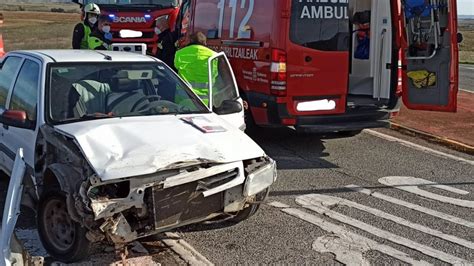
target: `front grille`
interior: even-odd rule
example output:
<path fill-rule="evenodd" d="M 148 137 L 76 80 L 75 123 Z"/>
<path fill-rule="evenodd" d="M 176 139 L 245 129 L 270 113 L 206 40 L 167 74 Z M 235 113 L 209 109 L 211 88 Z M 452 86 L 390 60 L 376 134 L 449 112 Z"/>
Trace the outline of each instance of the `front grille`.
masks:
<path fill-rule="evenodd" d="M 164 189 L 158 186 L 151 188 L 152 201 L 154 205 L 155 230 L 180 224 L 193 220 L 197 220 L 205 218 L 211 214 L 222 212 L 224 207 L 224 191 L 205 198 L 201 193 L 221 185 L 235 178 L 238 174 L 238 169 L 234 170 L 208 177 L 201 180 L 174 187 Z"/>

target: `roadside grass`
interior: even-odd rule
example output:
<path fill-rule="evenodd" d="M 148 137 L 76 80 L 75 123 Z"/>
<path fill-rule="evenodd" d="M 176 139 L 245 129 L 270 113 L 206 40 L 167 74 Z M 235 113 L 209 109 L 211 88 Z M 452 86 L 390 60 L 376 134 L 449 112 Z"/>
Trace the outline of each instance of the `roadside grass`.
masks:
<path fill-rule="evenodd" d="M 79 13 L 62 13 L 44 12 L 22 11 L 0 11 L 4 16 L 4 23 L 0 30 L 4 39 L 5 51 L 21 50 L 26 49 L 60 49 L 71 48 L 72 32 L 75 25 L 80 19 Z"/>
<path fill-rule="evenodd" d="M 464 38 L 462 43 L 460 45 L 460 53 L 459 58 L 461 63 L 465 63 L 474 64 L 474 20 L 461 20 L 459 23 L 459 32 L 461 32 L 462 33 Z"/>
<path fill-rule="evenodd" d="M 62 12 L 69 13 L 79 13 L 80 11 L 79 6 L 74 3 L 18 3 L 0 3 L 0 11 L 23 11 L 46 12 L 57 12 L 64 13 Z"/>

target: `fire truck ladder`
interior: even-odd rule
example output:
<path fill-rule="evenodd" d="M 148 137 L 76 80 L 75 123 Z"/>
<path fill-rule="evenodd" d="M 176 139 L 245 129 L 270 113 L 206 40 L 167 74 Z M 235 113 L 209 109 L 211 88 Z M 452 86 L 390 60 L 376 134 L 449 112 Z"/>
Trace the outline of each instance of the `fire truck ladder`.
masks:
<path fill-rule="evenodd" d="M 409 51 L 407 59 L 430 59 L 435 56 L 440 45 L 442 35 L 440 26 L 439 13 L 440 8 L 447 6 L 446 0 L 402 0 L 405 13 L 406 24 L 408 25 L 407 36 Z"/>

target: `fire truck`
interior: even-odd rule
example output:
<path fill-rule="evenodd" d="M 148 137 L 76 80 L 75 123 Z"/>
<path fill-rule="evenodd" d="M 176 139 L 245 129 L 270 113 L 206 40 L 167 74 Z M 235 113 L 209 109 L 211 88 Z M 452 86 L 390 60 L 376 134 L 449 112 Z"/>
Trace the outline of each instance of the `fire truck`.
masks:
<path fill-rule="evenodd" d="M 137 52 L 145 47 L 147 54 L 156 55 L 158 48 L 158 36 L 155 32 L 156 21 L 165 17 L 173 28 L 179 11 L 180 0 L 71 0 L 75 3 L 79 4 L 81 7 L 90 3 L 94 3 L 99 5 L 103 15 L 107 15 L 111 22 L 111 32 L 113 36 L 112 42 L 115 44 L 132 44 L 123 46 L 131 51 Z"/>
<path fill-rule="evenodd" d="M 386 126 L 390 117 L 399 112 L 400 98 L 409 109 L 449 112 L 456 112 L 458 85 L 458 44 L 463 36 L 457 33 L 456 0 L 233 0 L 182 0 L 176 26 L 185 39 L 193 32 L 202 32 L 208 37 L 208 46 L 217 51 L 223 51 L 230 60 L 238 82 L 240 94 L 247 104 L 247 124 L 255 123 L 260 126 L 290 126 L 302 131 L 321 132 L 356 132 L 365 128 Z"/>

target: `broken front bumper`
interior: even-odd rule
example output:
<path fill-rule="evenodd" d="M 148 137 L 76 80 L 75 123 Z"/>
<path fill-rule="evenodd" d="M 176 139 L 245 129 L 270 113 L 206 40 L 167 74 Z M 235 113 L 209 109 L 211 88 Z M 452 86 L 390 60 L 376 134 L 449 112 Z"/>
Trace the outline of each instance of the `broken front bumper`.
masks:
<path fill-rule="evenodd" d="M 92 186 L 88 188 L 87 196 L 96 221 L 99 225 L 96 234 L 103 234 L 113 242 L 117 244 L 130 242 L 138 238 L 169 230 L 181 226 L 211 219 L 226 213 L 235 213 L 242 210 L 252 203 L 257 203 L 256 194 L 266 190 L 276 179 L 276 163 L 271 159 L 267 157 L 250 162 L 237 162 L 225 164 L 192 166 L 184 169 L 164 171 L 153 176 L 131 178 L 113 183 L 102 183 L 96 179 L 91 180 Z"/>

